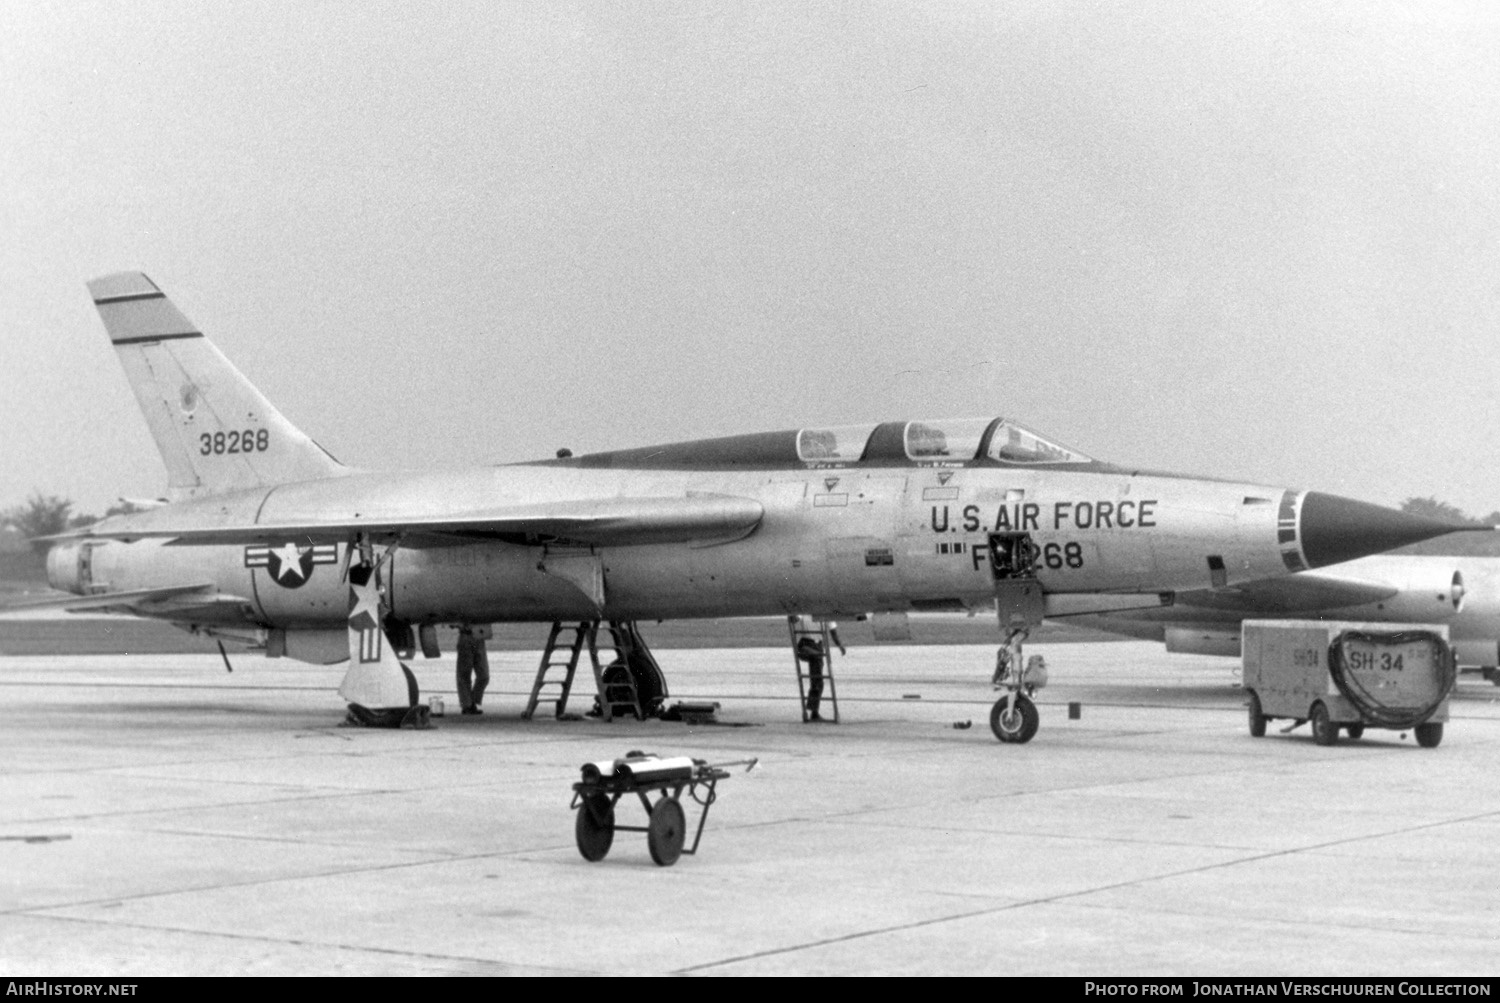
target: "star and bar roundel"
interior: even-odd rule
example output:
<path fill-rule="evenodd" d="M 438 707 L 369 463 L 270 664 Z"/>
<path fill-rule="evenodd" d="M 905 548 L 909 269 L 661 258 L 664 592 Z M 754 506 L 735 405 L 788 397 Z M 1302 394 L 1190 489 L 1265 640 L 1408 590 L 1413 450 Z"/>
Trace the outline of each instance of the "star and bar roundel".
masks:
<path fill-rule="evenodd" d="M 282 587 L 292 589 L 300 588 L 311 576 L 316 565 L 325 564 L 336 564 L 338 560 L 338 548 L 336 544 L 321 544 L 299 545 L 292 541 L 279 546 L 260 544 L 246 546 L 244 552 L 244 566 L 248 568 L 265 568 L 273 580 Z"/>

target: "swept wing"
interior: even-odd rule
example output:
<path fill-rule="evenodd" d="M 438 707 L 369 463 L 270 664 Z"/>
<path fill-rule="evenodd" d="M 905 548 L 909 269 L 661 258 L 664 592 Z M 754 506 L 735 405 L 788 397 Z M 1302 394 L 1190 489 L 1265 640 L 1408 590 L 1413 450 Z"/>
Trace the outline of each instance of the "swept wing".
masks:
<path fill-rule="evenodd" d="M 754 531 L 765 513 L 762 504 L 752 499 L 712 495 L 660 498 L 611 498 L 530 504 L 462 514 L 422 515 L 366 515 L 356 512 L 322 518 L 272 522 L 186 526 L 170 508 L 135 516 L 127 523 L 84 528 L 72 537 L 115 539 L 167 538 L 186 544 L 235 544 L 294 540 L 315 543 L 344 542 L 357 533 L 377 538 L 400 537 L 407 546 L 463 540 L 524 538 L 598 545 L 622 546 L 706 540 L 736 540 Z"/>

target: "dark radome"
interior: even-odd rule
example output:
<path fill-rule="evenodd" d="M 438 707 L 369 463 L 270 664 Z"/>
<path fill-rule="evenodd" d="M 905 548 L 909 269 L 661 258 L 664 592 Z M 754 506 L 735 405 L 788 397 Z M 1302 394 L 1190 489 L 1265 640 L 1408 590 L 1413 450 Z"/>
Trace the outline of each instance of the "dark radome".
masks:
<path fill-rule="evenodd" d="M 1382 552 L 1456 531 L 1493 531 L 1492 527 L 1482 524 L 1449 522 L 1413 515 L 1381 506 L 1320 492 L 1308 492 L 1303 499 L 1300 516 L 1301 545 L 1309 565 L 1314 568 L 1331 565 Z"/>

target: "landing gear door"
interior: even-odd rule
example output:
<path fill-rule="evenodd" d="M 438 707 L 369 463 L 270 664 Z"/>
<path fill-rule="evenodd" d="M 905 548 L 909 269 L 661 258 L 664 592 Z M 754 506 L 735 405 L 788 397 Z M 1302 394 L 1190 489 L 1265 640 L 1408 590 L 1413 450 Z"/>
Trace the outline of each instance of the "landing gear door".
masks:
<path fill-rule="evenodd" d="M 999 622 L 1003 630 L 1027 629 L 1041 623 L 1045 612 L 1045 597 L 1035 573 L 1035 560 L 1039 551 L 1028 533 L 990 533 L 987 541 L 989 561 L 996 597 Z"/>

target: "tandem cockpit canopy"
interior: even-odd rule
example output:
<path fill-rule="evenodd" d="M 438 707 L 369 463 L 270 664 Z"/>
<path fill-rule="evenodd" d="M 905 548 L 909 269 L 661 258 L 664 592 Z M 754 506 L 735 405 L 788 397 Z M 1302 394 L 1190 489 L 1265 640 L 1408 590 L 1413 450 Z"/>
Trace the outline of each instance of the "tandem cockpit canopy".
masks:
<path fill-rule="evenodd" d="M 655 469 L 712 469 L 841 466 L 857 464 L 954 466 L 993 463 L 1016 466 L 1061 465 L 1096 465 L 1094 458 L 1049 439 L 1016 422 L 1001 418 L 962 418 L 815 427 L 714 438 L 537 461 L 571 466 Z"/>
<path fill-rule="evenodd" d="M 799 430 L 796 441 L 798 457 L 803 462 L 849 463 L 864 460 L 967 463 L 981 458 L 1007 464 L 1085 464 L 1094 462 L 1090 456 L 1055 442 L 1018 423 L 1004 419 L 968 418 L 809 428 Z"/>

